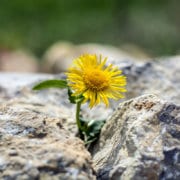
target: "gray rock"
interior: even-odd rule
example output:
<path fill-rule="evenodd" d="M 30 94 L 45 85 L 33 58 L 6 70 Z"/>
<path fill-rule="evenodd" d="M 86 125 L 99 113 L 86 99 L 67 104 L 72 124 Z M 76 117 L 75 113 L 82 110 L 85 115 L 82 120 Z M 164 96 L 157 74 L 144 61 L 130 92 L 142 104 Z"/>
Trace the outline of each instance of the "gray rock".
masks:
<path fill-rule="evenodd" d="M 112 180 L 120 179 L 146 180 L 159 179 L 163 180 L 170 179 L 180 179 L 180 107 L 170 103 L 161 100 L 153 95 L 145 95 L 134 99 L 121 103 L 110 119 L 106 123 L 101 132 L 100 139 L 92 151 L 94 164 L 95 168 L 98 173 L 98 179 L 104 180 L 109 179 L 114 179 Z"/>
<path fill-rule="evenodd" d="M 168 60 L 164 59 L 160 60 L 145 62 L 129 62 L 131 61 L 126 62 L 122 61 L 118 63 L 117 64 L 119 68 L 123 70 L 123 72 L 127 77 L 127 89 L 126 98 L 127 100 L 144 94 L 152 94 L 150 93 L 156 94 L 159 98 L 175 103 L 180 104 L 180 90 L 179 92 L 180 84 L 180 56 L 176 57 L 167 58 Z M 117 107 L 117 102 L 116 105 Z"/>
<path fill-rule="evenodd" d="M 157 96 L 145 96 L 122 103 L 112 116 L 113 111 L 122 100 L 117 102 L 113 101 L 110 107 L 106 109 L 102 104 L 90 111 L 87 104 L 82 105 L 82 113 L 85 118 L 106 119 L 111 115 L 112 117 L 104 127 L 98 144 L 93 148 L 94 164 L 97 171 L 99 179 L 148 179 L 172 179 L 172 173 L 174 178 L 178 180 L 180 171 L 179 158 L 179 137 L 179 108 L 169 102 L 177 104 L 180 102 L 180 73 L 180 65 L 179 56 L 162 61 L 140 62 L 129 59 L 111 60 L 109 62 L 119 66 L 127 77 L 128 84 L 127 87 L 126 100 L 143 94 L 152 93 Z M 90 154 L 84 148 L 82 142 L 75 137 L 77 130 L 75 122 L 75 106 L 69 103 L 66 90 L 52 89 L 40 91 L 31 91 L 32 88 L 36 83 L 45 79 L 65 78 L 65 75 L 35 74 L 0 73 L 0 137 L 1 141 L 0 148 L 0 179 L 6 177 L 10 179 L 31 179 L 35 178 L 46 179 L 70 179 L 75 177 L 79 179 L 89 179 L 93 178 Z M 82 154 L 80 150 L 82 146 Z"/>
<path fill-rule="evenodd" d="M 0 93 L 2 100 L 5 99 L 11 99 L 20 95 L 24 94 L 23 90 L 28 88 L 30 89 L 30 85 L 32 89 L 32 87 L 35 82 L 43 81 L 43 80 L 55 78 L 55 76 L 48 74 L 39 74 L 29 73 L 5 72 L 0 72 Z"/>
<path fill-rule="evenodd" d="M 64 128 L 65 115 L 67 119 L 66 111 L 58 112 L 63 116 L 54 117 L 47 111 L 43 113 L 43 110 L 39 111 L 39 104 L 29 104 L 21 99 L 22 100 L 12 100 L 6 103 L 3 103 L 0 107 L 0 179 L 11 179 L 15 180 L 34 179 L 55 179 L 81 179 L 89 180 L 94 179 L 91 157 L 88 151 L 86 150 L 82 141 Z"/>
<path fill-rule="evenodd" d="M 166 75 L 171 81 L 173 83 L 179 88 L 180 88 L 180 54 L 179 56 L 177 55 L 178 56 L 169 57 L 159 58 L 157 62 L 159 65 L 163 66 L 164 70 L 164 72 Z"/>
<path fill-rule="evenodd" d="M 77 129 L 75 121 L 75 105 L 69 102 L 66 89 L 49 89 L 41 91 L 32 91 L 32 87 L 39 82 L 48 79 L 59 79 L 57 78 L 63 79 L 65 78 L 63 74 L 58 75 L 44 74 L 37 74 L 5 73 L 0 73 L 0 103 L 8 100 L 15 99 L 23 106 L 30 106 L 40 113 L 44 113 L 49 116 L 56 117 L 60 117 L 65 119 L 63 123 L 65 128 L 76 134 L 77 133 Z M 88 108 L 88 104 L 82 104 L 82 114 L 84 118 L 103 120 L 107 118 L 114 110 L 110 108 L 106 109 L 104 105 L 97 106 L 91 110 Z"/>

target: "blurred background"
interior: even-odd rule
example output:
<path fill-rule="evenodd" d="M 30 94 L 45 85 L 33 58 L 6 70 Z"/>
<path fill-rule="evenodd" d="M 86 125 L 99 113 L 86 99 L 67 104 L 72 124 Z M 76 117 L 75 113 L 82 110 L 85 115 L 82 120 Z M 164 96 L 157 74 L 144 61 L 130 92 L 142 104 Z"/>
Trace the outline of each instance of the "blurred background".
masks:
<path fill-rule="evenodd" d="M 17 70 L 10 67 L 22 64 L 18 71 L 23 71 L 27 65 L 26 71 L 39 71 L 39 68 L 34 68 L 34 64 L 48 61 L 52 56 L 53 62 L 58 58 L 62 59 L 65 55 L 69 57 L 73 57 L 84 51 L 83 43 L 85 45 L 85 52 L 88 48 L 93 49 L 102 49 L 106 52 L 110 49 L 111 54 L 119 49 L 121 52 L 137 58 L 151 58 L 163 56 L 170 56 L 180 54 L 180 0 L 116 0 L 73 0 L 69 1 L 65 0 L 12 0 L 14 1 L 0 0 L 0 71 L 6 71 Z M 40 71 L 49 72 L 48 67 L 42 67 Z M 32 66 L 28 66 L 25 59 L 30 59 Z M 76 50 L 72 56 L 67 53 L 71 53 Z M 81 51 L 77 53 L 80 47 Z M 11 63 L 14 65 L 9 65 Z"/>

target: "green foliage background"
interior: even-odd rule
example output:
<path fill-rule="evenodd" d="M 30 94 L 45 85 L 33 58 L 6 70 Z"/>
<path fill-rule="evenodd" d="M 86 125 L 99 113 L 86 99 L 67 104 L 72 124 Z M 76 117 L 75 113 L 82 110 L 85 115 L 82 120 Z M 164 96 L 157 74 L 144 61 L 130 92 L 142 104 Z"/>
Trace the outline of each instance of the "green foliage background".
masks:
<path fill-rule="evenodd" d="M 68 40 L 75 43 L 94 42 L 110 44 L 119 46 L 128 43 L 137 45 L 153 55 L 158 55 L 177 54 L 180 50 L 180 13 L 179 9 L 180 5 L 180 0 L 109 0 L 31 0 L 14 0 L 10 1 L 6 0 L 0 0 L 0 48 L 15 48 L 19 47 L 27 48 L 38 55 L 42 55 L 45 50 L 53 43 L 59 40 Z"/>

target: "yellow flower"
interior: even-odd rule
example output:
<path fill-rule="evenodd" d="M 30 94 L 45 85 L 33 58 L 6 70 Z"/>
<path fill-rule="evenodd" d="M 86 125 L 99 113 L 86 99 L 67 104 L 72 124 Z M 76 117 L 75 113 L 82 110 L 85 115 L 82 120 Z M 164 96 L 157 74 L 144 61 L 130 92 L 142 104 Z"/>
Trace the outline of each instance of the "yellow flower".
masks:
<path fill-rule="evenodd" d="M 69 87 L 74 91 L 73 95 L 75 96 L 79 95 L 83 95 L 85 99 L 84 101 L 85 103 L 88 99 L 90 101 L 90 105 L 89 103 L 90 108 L 100 103 L 101 102 L 105 103 L 107 107 L 109 104 L 109 98 L 117 99 L 122 98 L 124 97 L 122 93 L 122 92 L 126 92 L 126 90 L 124 86 L 126 85 L 126 77 L 120 74 L 123 72 L 119 70 L 118 67 L 115 67 L 111 64 L 107 66 L 105 66 L 105 65 L 107 58 L 102 59 L 101 55 L 98 59 L 97 55 L 85 54 L 74 60 L 73 68 L 72 66 L 67 73 L 66 72 Z"/>

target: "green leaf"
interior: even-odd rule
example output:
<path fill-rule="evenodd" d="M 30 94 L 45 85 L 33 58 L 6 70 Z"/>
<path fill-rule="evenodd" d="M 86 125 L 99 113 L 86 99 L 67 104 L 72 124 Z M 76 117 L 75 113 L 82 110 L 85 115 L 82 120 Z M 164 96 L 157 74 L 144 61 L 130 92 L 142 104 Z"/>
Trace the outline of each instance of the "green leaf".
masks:
<path fill-rule="evenodd" d="M 71 103 L 76 104 L 75 100 L 75 96 L 72 96 L 72 94 L 73 94 L 71 89 L 69 88 L 68 87 L 68 92 L 69 100 Z"/>
<path fill-rule="evenodd" d="M 83 135 L 84 133 L 85 139 L 84 137 L 85 143 L 86 145 L 90 144 L 96 140 L 98 138 L 101 131 L 101 129 L 103 126 L 105 122 L 105 120 L 87 120 L 80 117 L 80 120 L 82 128 L 81 130 Z"/>
<path fill-rule="evenodd" d="M 78 95 L 80 96 L 74 96 L 76 97 L 75 100 L 76 103 L 82 102 L 84 100 L 84 96 L 82 95 Z"/>
<path fill-rule="evenodd" d="M 91 137 L 90 140 L 93 136 L 94 137 L 98 136 L 101 130 L 101 129 L 103 126 L 105 122 L 105 120 L 92 120 L 90 121 L 89 121 L 87 125 L 88 129 L 86 133 Z"/>
<path fill-rule="evenodd" d="M 33 90 L 40 90 L 50 88 L 68 88 L 67 81 L 65 80 L 60 80 L 54 79 L 52 80 L 46 80 L 41 82 L 33 87 Z"/>
<path fill-rule="evenodd" d="M 69 87 L 68 89 L 68 93 L 69 99 L 71 103 L 76 104 L 79 102 L 82 102 L 84 100 L 84 96 L 82 94 L 78 96 L 74 96 L 72 95 L 73 93 L 71 89 Z"/>

